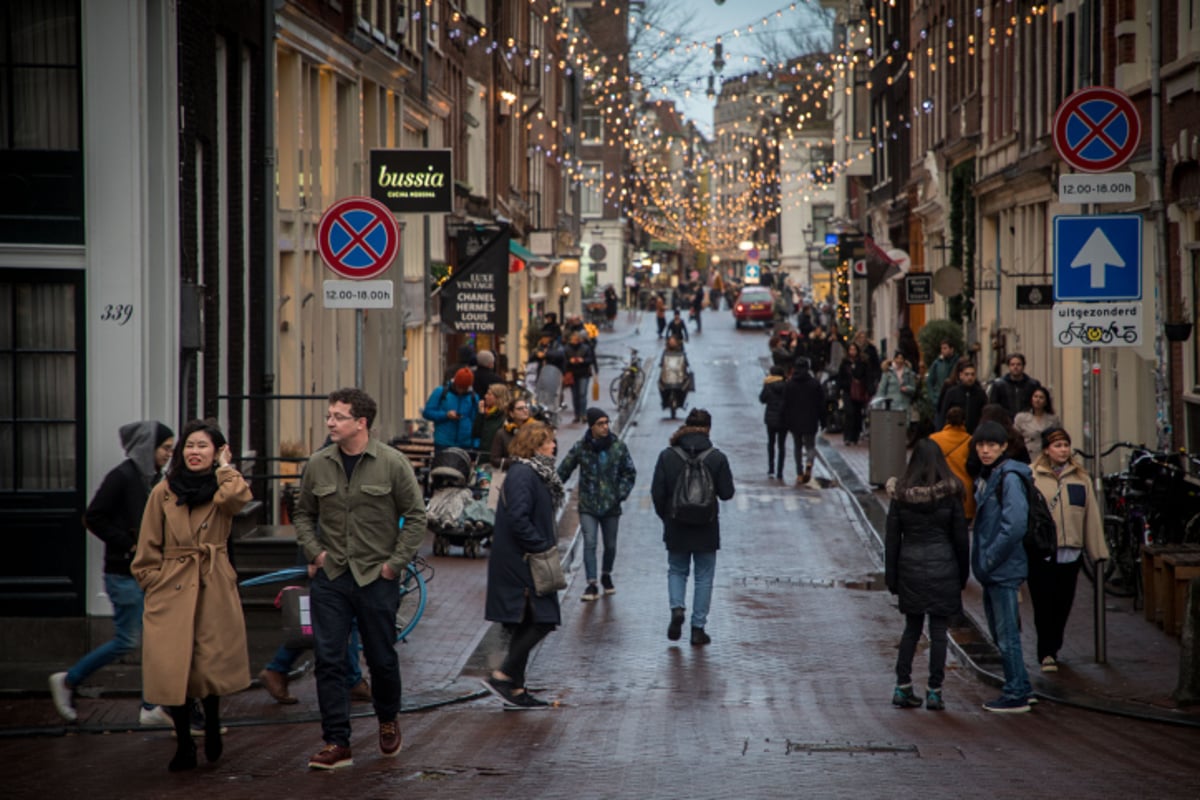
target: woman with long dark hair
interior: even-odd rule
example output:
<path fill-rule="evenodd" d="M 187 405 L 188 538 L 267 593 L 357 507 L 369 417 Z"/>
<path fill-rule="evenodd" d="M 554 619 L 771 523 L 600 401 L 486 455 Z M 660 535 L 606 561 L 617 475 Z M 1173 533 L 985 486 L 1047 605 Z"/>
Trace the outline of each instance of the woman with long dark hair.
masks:
<path fill-rule="evenodd" d="M 509 646 L 504 661 L 484 681 L 485 686 L 508 706 L 521 709 L 546 708 L 549 703 L 532 695 L 525 687 L 525 674 L 529 656 L 534 647 L 561 623 L 558 593 L 537 594 L 530 568 L 523 556 L 543 552 L 557 546 L 555 512 L 564 503 L 565 493 L 555 468 L 555 432 L 549 425 L 534 421 L 521 426 L 509 447 L 510 464 L 499 498 L 489 559 L 485 617 L 490 621 L 501 623 L 509 636 Z"/>
<path fill-rule="evenodd" d="M 202 698 L 205 722 L 205 756 L 212 763 L 222 754 L 219 696 L 242 690 L 251 684 L 244 618 L 234 570 L 227 552 L 233 517 L 251 498 L 250 488 L 231 462 L 230 448 L 216 423 L 194 419 L 184 427 L 167 469 L 167 478 L 153 488 L 144 511 L 138 545 L 130 570 L 145 592 L 142 667 L 145 700 L 168 707 L 174 724 L 177 752 L 167 768 L 174 772 L 196 767 L 196 746 L 192 740 L 190 696 Z"/>
<path fill-rule="evenodd" d="M 891 703 L 900 708 L 920 707 L 923 701 L 913 691 L 912 662 L 927 616 L 930 642 L 929 671 L 925 704 L 929 710 L 944 710 L 942 689 L 948 640 L 947 633 L 949 618 L 961 610 L 961 595 L 969 573 L 969 548 L 963 506 L 963 486 L 950 468 L 938 444 L 925 437 L 915 444 L 904 476 L 889 479 L 886 486 L 891 501 L 887 517 L 885 547 L 885 579 L 888 590 L 898 596 L 899 609 L 907 618 L 895 667 L 896 682 Z"/>
<path fill-rule="evenodd" d="M 861 434 L 863 411 L 870 397 L 869 382 L 869 363 L 856 343 L 850 342 L 846 347 L 846 354 L 840 364 L 837 376 L 837 382 L 842 392 L 845 416 L 844 443 L 848 445 L 856 445 Z"/>

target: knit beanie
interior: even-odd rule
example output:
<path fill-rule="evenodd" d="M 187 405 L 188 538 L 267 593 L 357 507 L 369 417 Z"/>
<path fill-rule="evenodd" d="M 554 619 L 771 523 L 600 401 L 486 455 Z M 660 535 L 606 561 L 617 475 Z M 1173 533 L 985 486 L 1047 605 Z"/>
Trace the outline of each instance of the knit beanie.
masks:
<path fill-rule="evenodd" d="M 465 392 L 472 387 L 474 380 L 474 374 L 468 367 L 463 367 L 456 372 L 453 378 L 453 384 L 456 389 L 461 392 Z"/>
<path fill-rule="evenodd" d="M 972 445 L 976 445 L 982 442 L 1001 444 L 1006 444 L 1008 441 L 1008 434 L 1003 425 L 994 421 L 987 421 L 980 424 L 974 433 L 972 440 Z"/>
<path fill-rule="evenodd" d="M 174 437 L 174 432 L 168 427 L 160 422 L 156 422 L 155 445 L 156 448 L 160 446 L 168 439 Z"/>
<path fill-rule="evenodd" d="M 586 410 L 586 420 L 589 427 L 593 426 L 602 419 L 608 419 L 609 415 L 600 408 L 593 407 Z"/>

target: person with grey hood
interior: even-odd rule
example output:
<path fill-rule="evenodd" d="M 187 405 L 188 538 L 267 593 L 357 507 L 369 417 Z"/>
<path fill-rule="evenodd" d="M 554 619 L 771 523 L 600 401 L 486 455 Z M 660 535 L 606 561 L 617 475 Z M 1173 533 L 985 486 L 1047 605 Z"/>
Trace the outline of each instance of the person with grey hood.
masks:
<path fill-rule="evenodd" d="M 92 674 L 136 649 L 142 637 L 144 593 L 131 573 L 131 563 L 137 546 L 143 513 L 151 488 L 162 478 L 162 470 L 172 456 L 175 441 L 173 431 L 159 421 L 142 421 L 122 425 L 118 435 L 127 458 L 106 475 L 84 514 L 85 527 L 105 543 L 104 586 L 113 608 L 114 637 L 88 653 L 65 672 L 54 673 L 49 679 L 52 700 L 59 714 L 70 723 L 78 720 L 73 698 L 74 690 Z M 143 703 L 139 722 L 144 725 L 172 725 L 171 717 L 161 707 Z"/>

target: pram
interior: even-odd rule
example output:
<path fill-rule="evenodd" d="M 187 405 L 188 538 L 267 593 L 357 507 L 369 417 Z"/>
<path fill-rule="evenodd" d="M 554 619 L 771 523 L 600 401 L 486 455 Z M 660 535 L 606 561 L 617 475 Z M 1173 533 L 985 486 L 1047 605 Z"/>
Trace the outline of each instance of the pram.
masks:
<path fill-rule="evenodd" d="M 429 471 L 430 497 L 427 506 L 427 526 L 434 535 L 433 555 L 448 555 L 451 546 L 461 547 L 465 557 L 475 558 L 492 533 L 495 513 L 486 506 L 486 489 L 477 485 L 473 460 L 465 450 L 451 447 L 438 452 L 434 457 Z"/>

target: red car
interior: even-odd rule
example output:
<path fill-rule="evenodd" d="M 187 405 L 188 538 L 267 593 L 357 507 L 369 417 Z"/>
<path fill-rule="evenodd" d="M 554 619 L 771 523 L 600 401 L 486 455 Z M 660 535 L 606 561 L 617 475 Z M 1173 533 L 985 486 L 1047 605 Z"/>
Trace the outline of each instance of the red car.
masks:
<path fill-rule="evenodd" d="M 774 300 L 769 288 L 762 286 L 747 286 L 742 289 L 736 301 L 733 305 L 733 313 L 736 327 L 741 328 L 744 322 L 759 322 L 770 324 L 774 317 Z"/>

